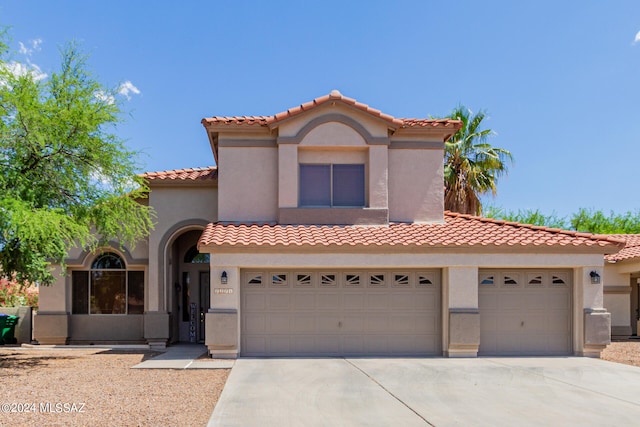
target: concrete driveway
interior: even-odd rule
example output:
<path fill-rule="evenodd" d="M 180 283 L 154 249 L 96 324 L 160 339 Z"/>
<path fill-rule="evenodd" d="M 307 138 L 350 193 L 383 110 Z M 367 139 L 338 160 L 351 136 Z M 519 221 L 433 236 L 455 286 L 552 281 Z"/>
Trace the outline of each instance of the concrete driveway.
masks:
<path fill-rule="evenodd" d="M 640 425 L 640 368 L 594 359 L 570 357 L 566 358 L 495 358 L 461 359 L 427 358 L 389 359 L 358 358 L 354 359 L 329 358 L 319 359 L 241 359 L 237 360 L 208 426 L 513 426 L 627 426 Z"/>

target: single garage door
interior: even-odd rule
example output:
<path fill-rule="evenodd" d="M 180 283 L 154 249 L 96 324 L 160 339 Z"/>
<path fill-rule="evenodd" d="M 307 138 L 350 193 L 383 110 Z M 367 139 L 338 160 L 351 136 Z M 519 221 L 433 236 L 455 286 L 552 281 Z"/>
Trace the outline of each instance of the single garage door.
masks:
<path fill-rule="evenodd" d="M 572 274 L 570 270 L 553 271 L 539 270 L 481 270 L 479 276 L 479 305 L 481 329 L 479 355 L 566 355 L 572 352 L 571 338 Z"/>
<path fill-rule="evenodd" d="M 441 355 L 440 271 L 436 270 L 420 271 L 328 271 L 242 271 L 241 355 L 246 356 L 336 356 L 359 355 Z"/>

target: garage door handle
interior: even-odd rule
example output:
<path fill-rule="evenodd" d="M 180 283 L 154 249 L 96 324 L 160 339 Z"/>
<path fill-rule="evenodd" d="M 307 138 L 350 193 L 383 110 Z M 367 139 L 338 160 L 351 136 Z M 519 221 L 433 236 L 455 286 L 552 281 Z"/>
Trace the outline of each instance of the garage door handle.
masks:
<path fill-rule="evenodd" d="M 525 326 L 524 325 L 524 321 L 521 321 L 521 327 Z"/>
<path fill-rule="evenodd" d="M 342 327 L 342 323 L 340 320 L 338 323 L 338 327 L 341 328 Z"/>

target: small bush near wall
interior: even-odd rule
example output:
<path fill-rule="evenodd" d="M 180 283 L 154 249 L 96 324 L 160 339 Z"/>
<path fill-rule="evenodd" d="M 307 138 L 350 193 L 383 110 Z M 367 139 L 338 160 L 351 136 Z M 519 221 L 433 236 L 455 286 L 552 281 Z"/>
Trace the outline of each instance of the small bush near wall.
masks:
<path fill-rule="evenodd" d="M 5 279 L 0 279 L 0 307 L 10 307 L 29 306 L 36 310 L 38 306 L 38 288 L 34 286 L 25 287 Z"/>

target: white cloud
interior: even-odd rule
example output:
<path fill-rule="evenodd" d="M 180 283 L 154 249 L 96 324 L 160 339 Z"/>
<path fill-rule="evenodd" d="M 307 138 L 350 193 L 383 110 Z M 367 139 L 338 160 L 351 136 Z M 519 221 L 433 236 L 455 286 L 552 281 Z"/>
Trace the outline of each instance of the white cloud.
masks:
<path fill-rule="evenodd" d="M 117 90 L 117 93 L 124 96 L 129 100 L 131 99 L 131 94 L 139 95 L 141 92 L 138 88 L 129 81 L 126 81 L 120 85 Z"/>
<path fill-rule="evenodd" d="M 12 75 L 17 78 L 24 76 L 28 74 L 31 74 L 34 80 L 38 81 L 43 79 L 47 77 L 47 74 L 42 72 L 40 68 L 36 65 L 31 63 L 26 64 L 14 61 L 4 64 L 4 68 Z"/>
<path fill-rule="evenodd" d="M 635 35 L 634 44 L 640 41 L 640 31 Z"/>
<path fill-rule="evenodd" d="M 109 104 L 113 104 L 115 103 L 115 99 L 112 95 L 107 93 L 108 92 L 101 91 L 97 91 L 94 95 L 97 100 L 105 102 Z"/>
<path fill-rule="evenodd" d="M 40 45 L 42 44 L 43 40 L 39 38 L 38 39 L 34 39 L 29 41 L 26 46 L 23 42 L 19 42 L 19 53 L 22 54 L 29 56 L 35 51 L 39 51 L 41 50 Z"/>

